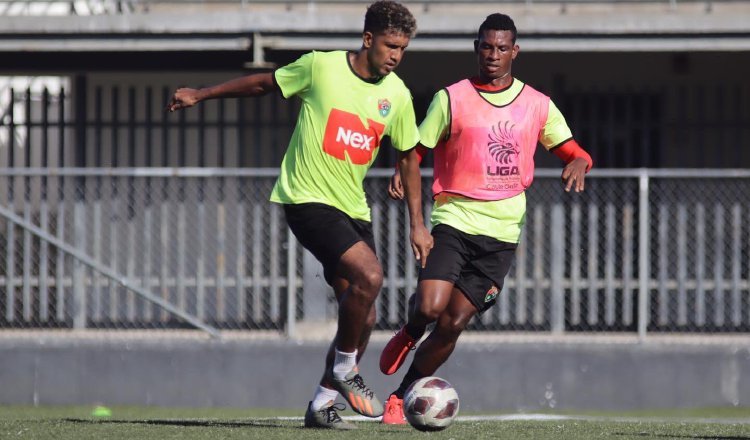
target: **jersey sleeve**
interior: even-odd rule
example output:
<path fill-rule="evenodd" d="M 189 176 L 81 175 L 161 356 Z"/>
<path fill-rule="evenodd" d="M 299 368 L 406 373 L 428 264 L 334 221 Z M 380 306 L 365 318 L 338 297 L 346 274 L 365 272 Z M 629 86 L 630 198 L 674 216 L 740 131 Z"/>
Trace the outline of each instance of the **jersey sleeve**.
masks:
<path fill-rule="evenodd" d="M 541 131 L 539 138 L 540 143 L 548 150 L 560 145 L 572 138 L 572 133 L 566 122 L 564 117 L 560 111 L 552 101 L 550 100 L 547 120 Z"/>
<path fill-rule="evenodd" d="M 301 56 L 295 61 L 280 68 L 274 72 L 274 78 L 285 99 L 295 95 L 303 94 L 311 88 L 313 79 L 313 67 L 315 59 L 315 52 L 311 52 Z"/>
<path fill-rule="evenodd" d="M 429 107 L 426 115 L 419 127 L 420 143 L 428 148 L 434 148 L 443 138 L 447 133 L 450 126 L 449 101 L 447 92 L 444 89 L 439 91 L 434 95 Z"/>
<path fill-rule="evenodd" d="M 389 134 L 393 147 L 400 151 L 406 151 L 414 147 L 420 141 L 412 99 L 410 93 L 407 92 L 403 105 L 400 106 L 400 110 L 395 116 L 389 127 Z"/>

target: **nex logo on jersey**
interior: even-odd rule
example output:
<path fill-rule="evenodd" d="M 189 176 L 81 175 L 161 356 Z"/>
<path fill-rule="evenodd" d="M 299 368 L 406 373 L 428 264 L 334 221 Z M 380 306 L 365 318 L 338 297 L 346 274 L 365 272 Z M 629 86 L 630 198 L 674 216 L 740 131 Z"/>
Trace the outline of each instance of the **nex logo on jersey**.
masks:
<path fill-rule="evenodd" d="M 376 151 L 380 144 L 380 140 L 385 129 L 384 125 L 368 119 L 368 128 L 364 125 L 358 115 L 332 108 L 328 119 L 323 140 L 323 148 L 324 152 L 340 160 L 346 160 L 346 155 L 353 164 L 364 165 L 370 163 Z"/>

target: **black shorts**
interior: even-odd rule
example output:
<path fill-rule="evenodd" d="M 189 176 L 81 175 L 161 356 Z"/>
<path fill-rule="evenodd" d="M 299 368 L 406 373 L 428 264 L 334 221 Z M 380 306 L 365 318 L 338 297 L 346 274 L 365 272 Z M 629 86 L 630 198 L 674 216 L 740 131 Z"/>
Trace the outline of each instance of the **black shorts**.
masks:
<path fill-rule="evenodd" d="M 319 203 L 304 203 L 302 204 L 283 204 L 288 225 L 298 241 L 320 261 L 324 269 L 324 276 L 327 283 L 331 286 L 341 256 L 350 248 L 359 241 L 363 241 L 376 253 L 372 223 L 355 219 L 338 209 L 331 206 Z"/>
<path fill-rule="evenodd" d="M 518 244 L 503 242 L 488 236 L 466 234 L 448 225 L 440 224 L 431 229 L 435 244 L 428 256 L 425 268 L 420 270 L 419 280 L 441 280 L 453 282 L 481 313 L 495 304 L 497 297 L 503 286 L 504 279 L 508 273 Z"/>

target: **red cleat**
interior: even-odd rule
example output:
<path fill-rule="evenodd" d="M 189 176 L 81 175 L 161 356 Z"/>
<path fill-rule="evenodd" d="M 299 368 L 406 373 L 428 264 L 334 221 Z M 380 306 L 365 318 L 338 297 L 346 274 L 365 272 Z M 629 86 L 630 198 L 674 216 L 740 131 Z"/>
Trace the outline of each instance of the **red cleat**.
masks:
<path fill-rule="evenodd" d="M 393 393 L 385 403 L 385 408 L 381 423 L 395 425 L 406 424 L 407 422 L 404 415 L 403 408 L 403 399 L 400 399 Z"/>
<path fill-rule="evenodd" d="M 415 348 L 417 341 L 406 333 L 405 327 L 402 327 L 391 339 L 386 345 L 381 353 L 380 362 L 380 368 L 381 372 L 387 375 L 392 375 L 402 366 L 410 350 Z"/>

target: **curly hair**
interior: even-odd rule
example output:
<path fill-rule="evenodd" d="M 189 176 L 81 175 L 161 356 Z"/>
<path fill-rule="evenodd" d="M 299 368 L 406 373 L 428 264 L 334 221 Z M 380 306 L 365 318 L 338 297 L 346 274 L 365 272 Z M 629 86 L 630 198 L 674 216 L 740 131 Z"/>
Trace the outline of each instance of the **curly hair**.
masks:
<path fill-rule="evenodd" d="M 413 37 L 416 31 L 416 20 L 408 9 L 401 4 L 390 0 L 378 0 L 369 6 L 365 15 L 364 32 L 370 32 L 374 34 L 381 33 L 401 33 Z"/>
<path fill-rule="evenodd" d="M 495 14 L 488 15 L 483 23 L 479 27 L 477 39 L 481 40 L 483 32 L 486 30 L 491 30 L 510 31 L 512 35 L 512 40 L 515 44 L 517 35 L 517 30 L 513 20 L 507 15 L 499 13 L 493 13 Z"/>

